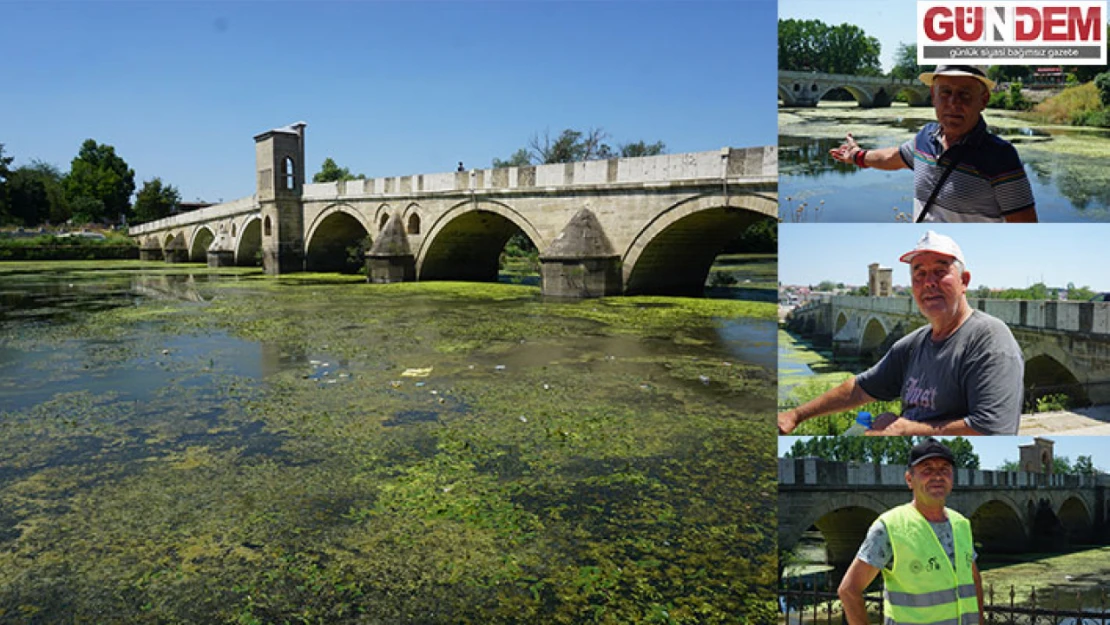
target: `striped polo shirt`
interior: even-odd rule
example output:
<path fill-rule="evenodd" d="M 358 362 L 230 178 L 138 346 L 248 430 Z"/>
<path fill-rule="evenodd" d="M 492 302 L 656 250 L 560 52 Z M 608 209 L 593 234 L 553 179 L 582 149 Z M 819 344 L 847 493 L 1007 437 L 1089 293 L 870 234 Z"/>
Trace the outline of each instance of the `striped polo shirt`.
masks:
<path fill-rule="evenodd" d="M 977 125 L 957 143 L 944 152 L 940 141 L 941 125 L 935 122 L 928 123 L 914 138 L 899 147 L 902 160 L 914 171 L 914 217 L 916 221 L 944 171 L 949 165 L 953 150 L 962 155 L 937 196 L 924 221 L 953 222 L 1003 222 L 1006 215 L 1035 205 L 1030 183 L 1016 150 L 1010 143 L 988 132 L 984 119 L 980 116 Z"/>

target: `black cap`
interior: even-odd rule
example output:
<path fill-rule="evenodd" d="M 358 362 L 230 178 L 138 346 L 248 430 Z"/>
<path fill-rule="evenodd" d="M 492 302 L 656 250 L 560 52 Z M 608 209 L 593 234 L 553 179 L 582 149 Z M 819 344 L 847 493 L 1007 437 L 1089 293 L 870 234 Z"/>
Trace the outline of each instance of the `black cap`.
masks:
<path fill-rule="evenodd" d="M 925 460 L 931 458 L 942 458 L 946 460 L 954 466 L 955 462 L 954 456 L 948 447 L 933 438 L 930 437 L 917 444 L 911 449 L 909 457 L 909 466 L 912 467 Z"/>

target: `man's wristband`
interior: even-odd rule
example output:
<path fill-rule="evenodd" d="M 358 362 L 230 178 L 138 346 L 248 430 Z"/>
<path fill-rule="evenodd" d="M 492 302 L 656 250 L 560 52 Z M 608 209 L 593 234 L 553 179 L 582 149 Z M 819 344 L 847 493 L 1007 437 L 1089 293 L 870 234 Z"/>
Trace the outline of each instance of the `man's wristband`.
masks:
<path fill-rule="evenodd" d="M 867 151 L 861 148 L 857 151 L 853 157 L 853 160 L 857 167 L 862 168 L 867 168 L 868 166 L 865 162 L 865 158 Z"/>

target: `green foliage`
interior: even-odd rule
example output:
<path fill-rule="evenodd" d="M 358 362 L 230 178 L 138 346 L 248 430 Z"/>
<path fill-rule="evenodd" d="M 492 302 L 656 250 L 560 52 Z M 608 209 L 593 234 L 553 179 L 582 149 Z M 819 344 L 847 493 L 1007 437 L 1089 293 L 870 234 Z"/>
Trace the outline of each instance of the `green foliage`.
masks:
<path fill-rule="evenodd" d="M 935 71 L 935 65 L 918 65 L 917 60 L 917 47 L 915 43 L 908 44 L 904 43 L 900 43 L 895 55 L 895 64 L 891 71 L 891 76 L 895 78 L 917 80 L 921 73 Z"/>
<path fill-rule="evenodd" d="M 1107 111 L 1101 101 L 1099 90 L 1094 83 L 1087 83 L 1076 87 L 1069 87 L 1058 94 L 1037 105 L 1033 109 L 1038 118 L 1050 123 L 1065 123 L 1075 125 L 1100 126 L 1101 125 L 1110 126 L 1107 122 Z"/>
<path fill-rule="evenodd" d="M 1030 108 L 1030 102 L 1026 99 L 1022 93 L 1022 83 L 1018 82 L 1012 82 L 1007 91 L 995 92 L 991 94 L 987 107 L 1011 110 L 1026 110 Z"/>
<path fill-rule="evenodd" d="M 619 146 L 620 157 L 641 157 L 661 155 L 665 152 L 665 144 L 661 141 L 652 144 L 648 144 L 642 140 L 632 143 L 626 143 Z"/>
<path fill-rule="evenodd" d="M 552 138 L 549 132 L 545 131 L 542 137 L 537 134 L 530 139 L 528 147 L 519 149 L 507 160 L 493 159 L 492 166 L 496 168 L 525 166 L 535 164 L 546 164 L 575 162 L 623 157 L 653 156 L 665 153 L 665 144 L 661 141 L 649 144 L 642 140 L 635 142 L 620 144 L 616 152 L 605 141 L 609 136 L 602 128 L 591 128 L 584 132 L 572 129 L 565 129 L 556 137 Z"/>
<path fill-rule="evenodd" d="M 777 253 L 777 244 L 778 222 L 775 218 L 766 218 L 758 221 L 749 226 L 732 242 L 725 248 L 724 253 L 764 253 L 773 254 Z"/>
<path fill-rule="evenodd" d="M 100 260 L 133 259 L 138 258 L 138 243 L 126 235 L 113 233 L 102 239 L 89 238 L 78 236 L 64 237 L 48 234 L 32 237 L 0 237 L 0 261 L 79 260 Z"/>
<path fill-rule="evenodd" d="M 908 465 L 910 451 L 913 445 L 927 437 L 869 437 L 819 436 L 797 441 L 784 456 L 790 458 L 816 457 L 834 461 L 868 462 L 878 464 Z M 943 441 L 955 458 L 957 468 L 978 469 L 981 462 L 970 441 L 962 437 L 957 437 Z"/>
<path fill-rule="evenodd" d="M 313 183 L 322 183 L 360 179 L 366 179 L 363 174 L 352 175 L 347 167 L 340 168 L 331 157 L 327 157 L 322 164 L 320 171 L 315 174 L 312 179 Z"/>
<path fill-rule="evenodd" d="M 527 148 L 520 148 L 507 160 L 502 160 L 498 158 L 494 158 L 492 162 L 492 167 L 497 168 L 518 167 L 532 165 L 531 156 Z"/>
<path fill-rule="evenodd" d="M 881 76 L 881 65 L 879 61 L 881 46 L 877 39 L 869 36 L 857 26 L 846 23 L 831 27 L 819 20 L 780 19 L 778 23 L 778 66 L 781 70 L 804 71 L 816 71 L 828 73 Z"/>
<path fill-rule="evenodd" d="M 1073 464 L 1068 456 L 1054 456 L 1052 470 L 1053 474 L 1070 475 L 1093 475 L 1098 473 L 1098 470 L 1094 467 L 1091 455 L 1079 455 Z M 1006 460 L 999 465 L 997 470 L 1001 471 L 1020 472 L 1025 471 L 1016 460 Z"/>
<path fill-rule="evenodd" d="M 1098 91 L 1099 99 L 1103 107 L 1110 107 L 1110 72 L 1098 74 L 1095 78 L 1094 81 L 1095 86 Z"/>
<path fill-rule="evenodd" d="M 3 218 L 5 222 L 28 226 L 34 226 L 44 222 L 61 223 L 69 218 L 69 208 L 62 184 L 63 177 L 55 166 L 34 160 L 31 165 L 18 168 L 10 173 L 7 184 L 7 205 Z"/>
<path fill-rule="evenodd" d="M 82 143 L 78 156 L 73 159 L 70 171 L 63 182 L 76 222 L 105 223 L 114 222 L 121 217 L 129 217 L 131 213 L 130 198 L 135 189 L 134 172 L 120 156 L 116 155 L 114 146 L 99 144 L 91 138 Z"/>
<path fill-rule="evenodd" d="M 169 216 L 180 202 L 180 192 L 172 185 L 164 185 L 160 178 L 156 177 L 151 180 L 145 181 L 143 186 L 137 195 L 134 210 L 134 223 L 142 223 L 159 219 Z"/>
<path fill-rule="evenodd" d="M 1064 393 L 1058 393 L 1041 396 L 1035 400 L 1035 404 L 1034 413 L 1040 413 L 1066 410 L 1070 407 L 1071 401 L 1070 397 Z"/>

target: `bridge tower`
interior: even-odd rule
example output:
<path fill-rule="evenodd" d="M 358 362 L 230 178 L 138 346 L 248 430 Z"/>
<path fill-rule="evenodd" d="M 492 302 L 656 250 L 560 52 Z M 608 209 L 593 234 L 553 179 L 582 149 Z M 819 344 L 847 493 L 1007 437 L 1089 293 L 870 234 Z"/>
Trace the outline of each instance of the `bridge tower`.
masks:
<path fill-rule="evenodd" d="M 302 197 L 305 166 L 304 134 L 305 122 L 298 122 L 288 126 L 268 131 L 254 137 L 256 145 L 257 199 L 261 208 L 263 265 L 266 273 L 272 275 L 302 271 L 304 267 L 304 226 Z"/>

